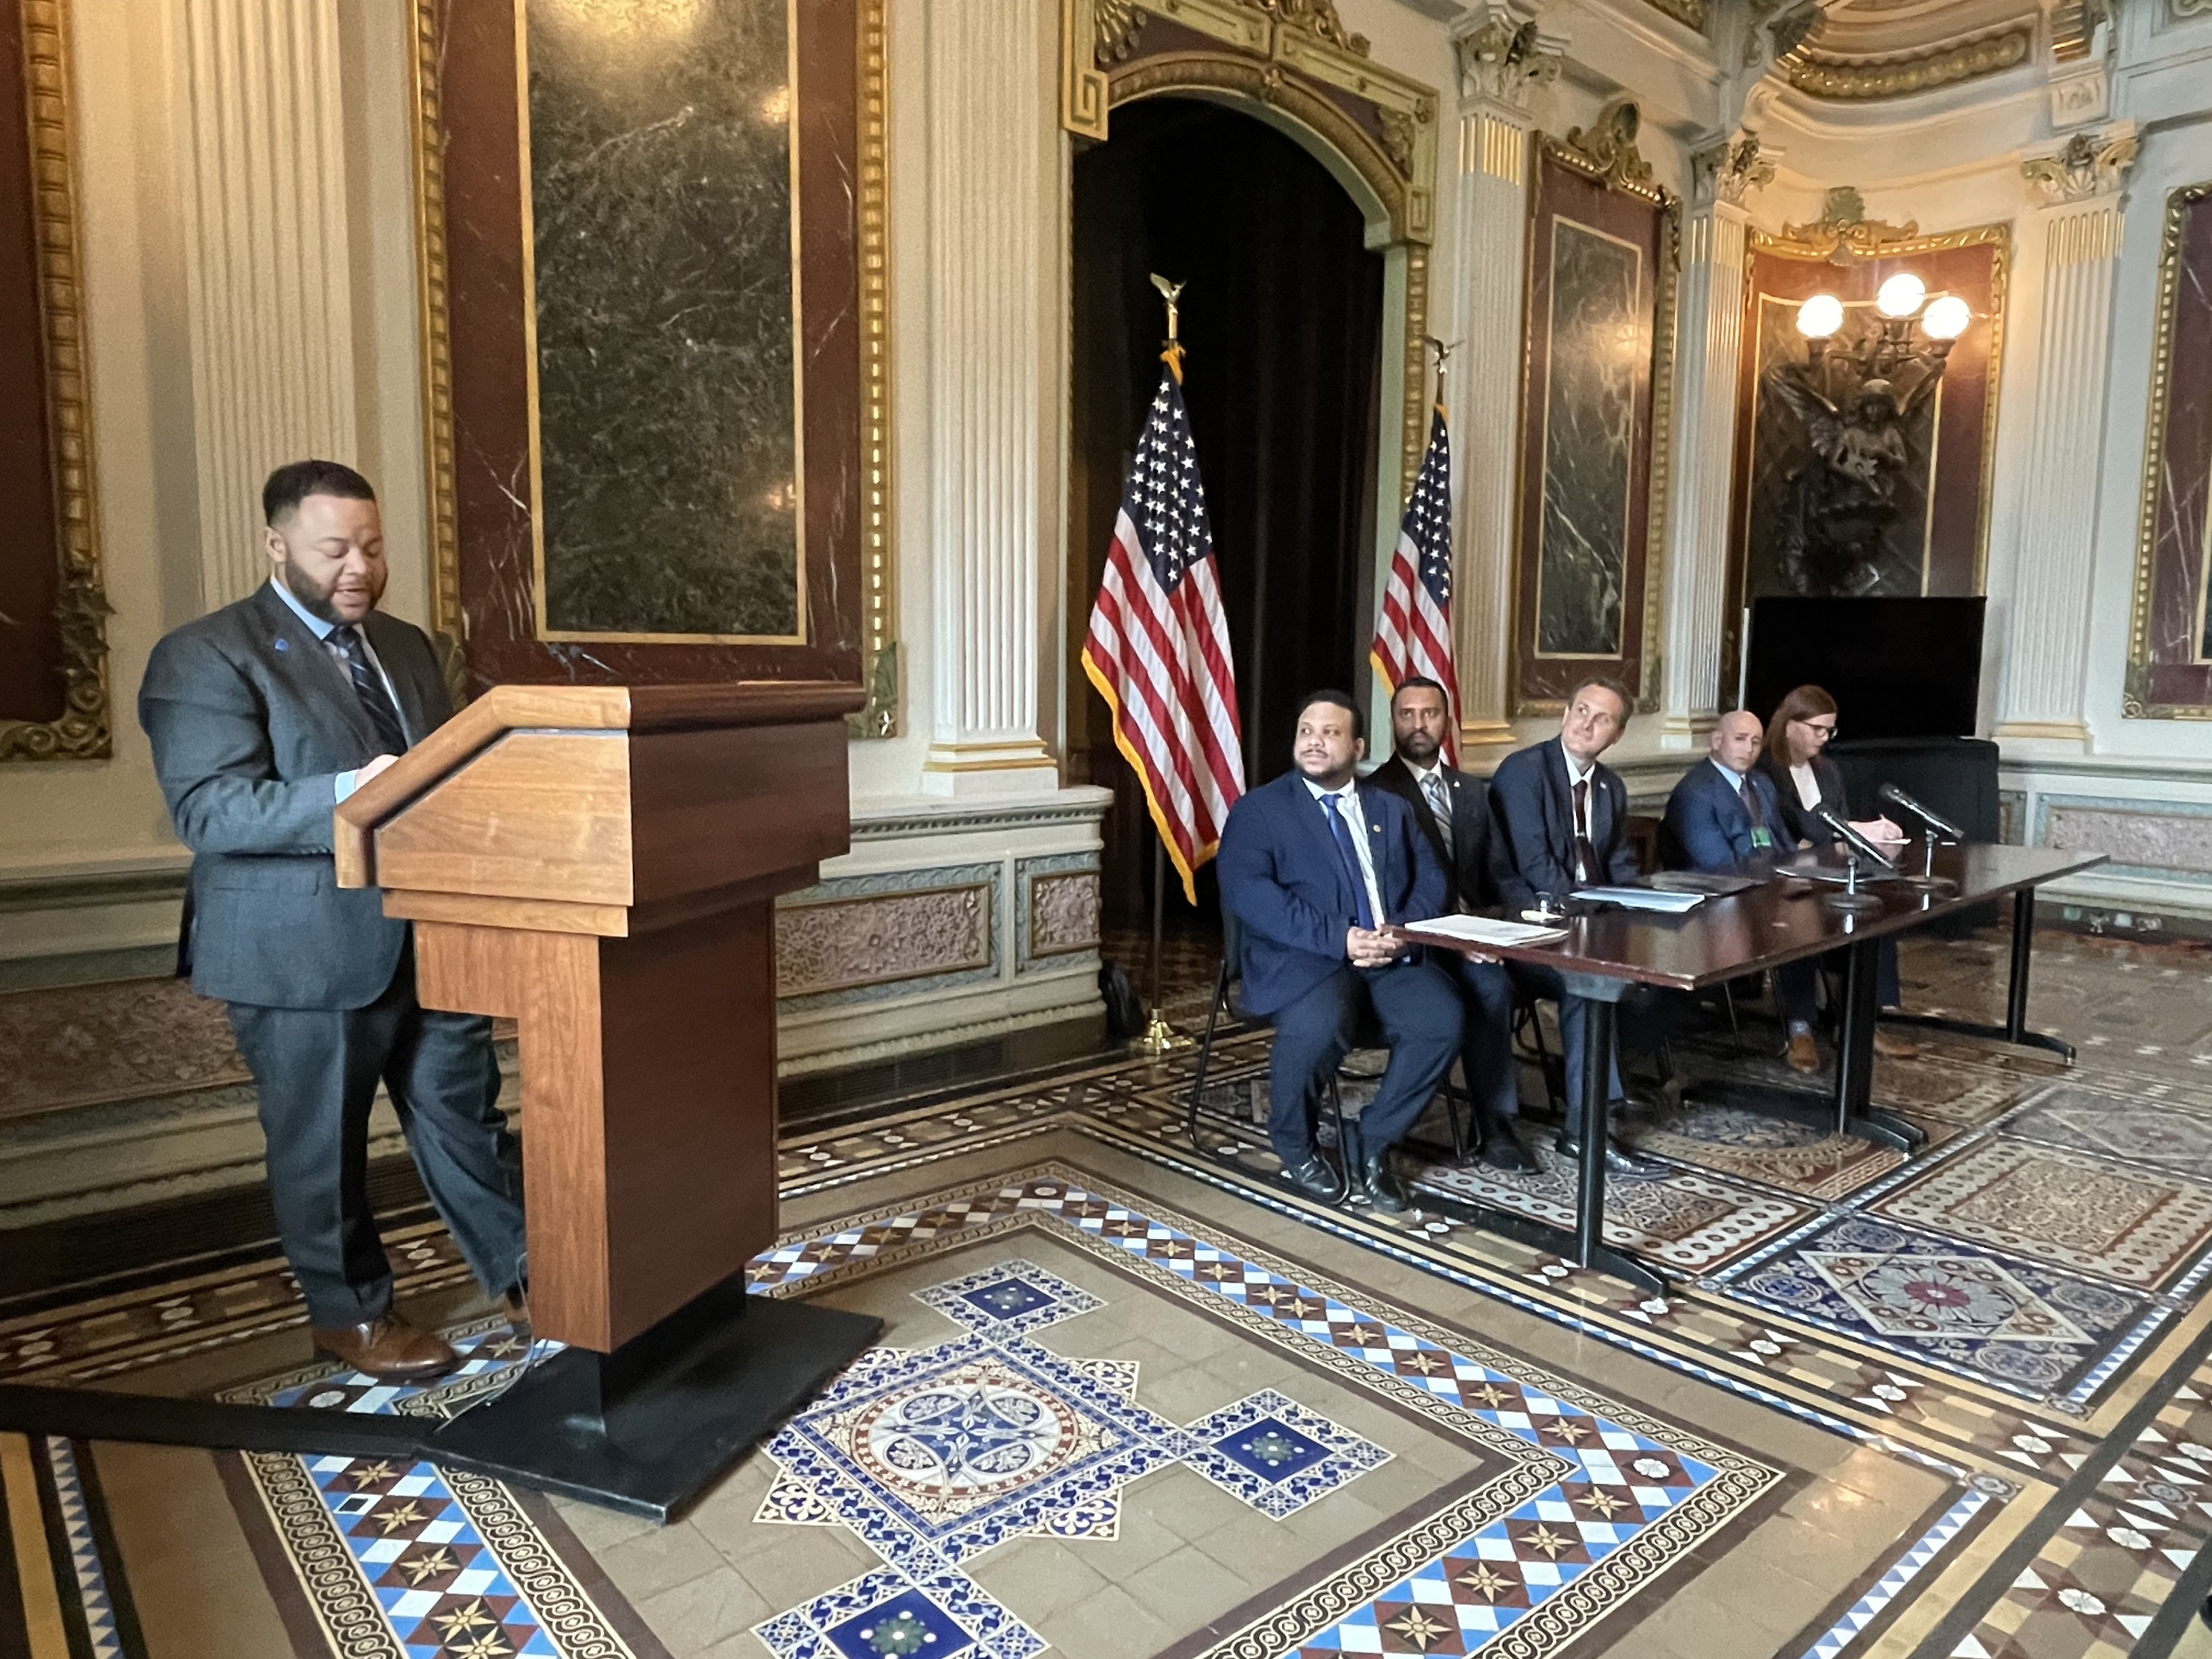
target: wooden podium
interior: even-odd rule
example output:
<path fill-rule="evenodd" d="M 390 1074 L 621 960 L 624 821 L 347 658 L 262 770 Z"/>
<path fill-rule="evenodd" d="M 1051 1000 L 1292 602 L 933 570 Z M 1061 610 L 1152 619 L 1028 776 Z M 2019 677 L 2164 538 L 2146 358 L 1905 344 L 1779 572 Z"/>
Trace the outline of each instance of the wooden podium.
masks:
<path fill-rule="evenodd" d="M 428 1007 L 513 1017 L 519 1029 L 531 1311 L 537 1335 L 569 1346 L 499 1397 L 438 1430 L 430 1453 L 445 1461 L 665 1517 L 874 1338 L 879 1321 L 744 1295 L 744 1267 L 777 1237 L 775 896 L 813 883 L 820 862 L 849 846 L 845 714 L 862 703 L 860 691 L 831 685 L 738 684 L 624 687 L 498 686 L 338 805 L 334 852 L 340 885 L 381 887 L 386 914 L 413 922 L 419 999 Z"/>

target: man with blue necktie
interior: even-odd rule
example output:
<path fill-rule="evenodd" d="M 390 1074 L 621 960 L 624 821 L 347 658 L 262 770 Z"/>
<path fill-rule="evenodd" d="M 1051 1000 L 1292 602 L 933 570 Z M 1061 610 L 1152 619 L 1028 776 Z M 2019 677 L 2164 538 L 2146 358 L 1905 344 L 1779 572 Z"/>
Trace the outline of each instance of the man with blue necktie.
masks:
<path fill-rule="evenodd" d="M 1273 1024 L 1269 1137 L 1291 1183 L 1316 1198 L 1334 1198 L 1335 1183 L 1314 1148 L 1315 1107 L 1319 1091 L 1352 1047 L 1363 1009 L 1372 1009 L 1390 1051 L 1377 1095 L 1359 1115 L 1359 1158 L 1346 1173 L 1378 1210 L 1403 1212 L 1412 1202 L 1391 1154 L 1430 1101 L 1462 1042 L 1462 1003 L 1452 981 L 1417 948 L 1403 947 L 1384 930 L 1390 925 L 1431 920 L 1444 911 L 1444 873 L 1400 798 L 1358 781 L 1355 766 L 1364 751 L 1363 717 L 1348 693 L 1312 692 L 1298 711 L 1291 771 L 1243 796 L 1230 812 L 1217 864 L 1224 908 L 1241 924 L 1244 1011 Z"/>
<path fill-rule="evenodd" d="M 482 1285 L 521 1316 L 525 1241 L 519 1149 L 497 1106 L 501 1084 L 488 1019 L 419 1006 L 410 924 L 385 916 L 379 889 L 339 889 L 332 856 L 334 806 L 450 717 L 452 702 L 431 642 L 419 629 L 376 611 L 389 577 L 374 489 L 349 466 L 310 459 L 277 468 L 263 488 L 270 580 L 250 596 L 170 633 L 155 647 L 141 689 L 138 711 L 178 836 L 193 853 L 180 952 L 199 994 L 222 1000 L 257 1090 L 277 1234 L 307 1304 L 317 1350 L 381 1381 L 416 1382 L 453 1369 L 458 1356 L 441 1336 L 401 1318 L 367 1191 L 368 1122 L 380 1081 L 386 1086 L 426 1188 Z"/>

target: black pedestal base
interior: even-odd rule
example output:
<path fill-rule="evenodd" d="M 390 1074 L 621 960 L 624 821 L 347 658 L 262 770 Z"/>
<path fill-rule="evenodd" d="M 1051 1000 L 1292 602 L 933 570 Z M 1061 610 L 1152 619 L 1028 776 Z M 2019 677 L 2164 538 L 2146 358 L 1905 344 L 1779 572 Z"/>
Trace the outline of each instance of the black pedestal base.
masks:
<path fill-rule="evenodd" d="M 450 1420 L 185 1401 L 92 1390 L 0 1384 L 0 1431 L 219 1449 L 428 1460 L 665 1522 L 826 1383 L 878 1335 L 883 1322 L 872 1316 L 744 1294 L 740 1277 L 708 1293 L 615 1356 L 567 1348 L 526 1371 L 501 1394 Z"/>
<path fill-rule="evenodd" d="M 568 1348 L 532 1369 L 499 1396 L 442 1425 L 431 1437 L 428 1452 L 435 1462 L 665 1522 L 864 1350 L 883 1329 L 877 1317 L 745 1294 L 735 1282 L 708 1294 L 639 1340 L 653 1350 L 635 1358 Z"/>
<path fill-rule="evenodd" d="M 1475 1204 L 1417 1185 L 1412 1194 L 1418 1210 L 1481 1229 L 1554 1254 L 1584 1268 L 1603 1273 L 1656 1297 L 1668 1297 L 1674 1289 L 1666 1276 L 1643 1260 L 1601 1241 L 1585 1244 L 1575 1232 L 1527 1215 Z"/>
<path fill-rule="evenodd" d="M 2075 1047 L 2060 1037 L 2033 1030 L 2014 1030 L 2002 1025 L 1929 1015 L 1884 1012 L 1881 1017 L 1884 1024 L 1943 1033 L 2042 1050 L 2057 1055 L 2070 1064 L 2076 1057 Z"/>
<path fill-rule="evenodd" d="M 1836 1104 L 1830 1094 L 1731 1080 L 1697 1085 L 1687 1097 L 1698 1103 L 1729 1106 L 1791 1119 L 1814 1127 L 1853 1135 L 1910 1155 L 1926 1146 L 1927 1133 L 1906 1119 L 1883 1108 L 1869 1105 L 1838 1125 Z"/>

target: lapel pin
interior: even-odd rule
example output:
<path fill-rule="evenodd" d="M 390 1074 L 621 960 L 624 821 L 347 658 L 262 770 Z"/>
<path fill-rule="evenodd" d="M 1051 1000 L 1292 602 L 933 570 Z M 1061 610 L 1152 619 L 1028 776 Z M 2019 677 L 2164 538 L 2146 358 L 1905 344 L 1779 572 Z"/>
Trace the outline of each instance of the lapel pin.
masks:
<path fill-rule="evenodd" d="M 289 651 L 289 641 L 282 637 L 278 637 L 274 642 L 275 649 L 280 652 Z"/>

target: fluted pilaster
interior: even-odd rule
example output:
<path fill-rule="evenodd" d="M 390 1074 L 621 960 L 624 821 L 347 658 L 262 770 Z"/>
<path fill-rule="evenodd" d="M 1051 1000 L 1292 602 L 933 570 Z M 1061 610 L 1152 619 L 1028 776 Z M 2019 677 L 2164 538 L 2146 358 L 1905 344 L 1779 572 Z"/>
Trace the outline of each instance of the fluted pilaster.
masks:
<path fill-rule="evenodd" d="M 945 794 L 1019 793 L 1056 787 L 1056 768 L 1040 736 L 1041 579 L 1047 550 L 1057 544 L 1057 472 L 1052 414 L 1061 407 L 1059 218 L 1065 161 L 1056 114 L 1057 10 L 1027 0 L 939 0 L 927 9 L 930 447 L 928 451 L 933 655 L 925 788 Z"/>
<path fill-rule="evenodd" d="M 356 409 L 337 0 L 171 0 L 167 18 L 177 94 L 204 597 L 210 608 L 243 596 L 268 576 L 258 543 L 260 483 L 274 465 L 307 456 L 356 463 Z"/>
<path fill-rule="evenodd" d="M 2112 325 L 2112 302 L 2123 234 L 2122 185 L 2136 143 L 2130 129 L 2075 137 L 2054 155 L 2030 158 L 2022 167 L 2030 188 L 2044 204 L 2029 234 L 2041 245 L 2044 267 L 2032 424 L 2025 453 L 2005 644 L 1998 738 L 2086 742 L 2087 618 L 2090 612 Z"/>
<path fill-rule="evenodd" d="M 1450 376 L 1448 413 L 1456 449 L 1457 519 L 1454 602 L 1455 668 L 1461 693 L 1462 745 L 1498 744 L 1510 742 L 1509 672 L 1511 646 L 1517 415 L 1526 289 L 1528 197 L 1533 185 L 1534 120 L 1528 108 L 1532 94 L 1558 77 L 1560 46 L 1516 23 L 1504 6 L 1492 5 L 1479 24 L 1455 40 L 1461 88 L 1454 253 L 1455 332 L 1461 343 Z"/>
<path fill-rule="evenodd" d="M 1678 317 L 1673 494 L 1668 529 L 1667 624 L 1662 689 L 1662 747 L 1691 747 L 1707 729 L 1720 708 L 1730 503 L 1743 327 L 1748 217 L 1742 204 L 1746 193 L 1771 179 L 1775 162 L 1747 134 L 1715 145 L 1693 157 L 1695 201 L 1684 235 Z"/>

